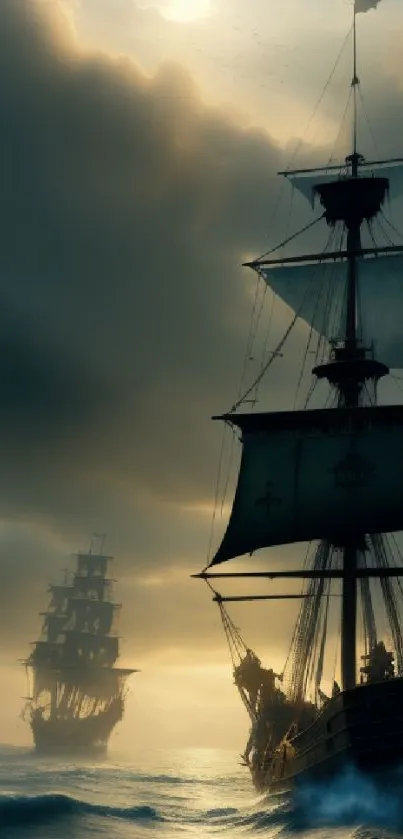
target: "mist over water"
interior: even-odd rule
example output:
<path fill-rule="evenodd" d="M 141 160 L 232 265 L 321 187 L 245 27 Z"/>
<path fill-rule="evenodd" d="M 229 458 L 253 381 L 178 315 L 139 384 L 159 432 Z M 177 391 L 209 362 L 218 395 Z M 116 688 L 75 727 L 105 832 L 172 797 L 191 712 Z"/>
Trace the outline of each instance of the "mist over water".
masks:
<path fill-rule="evenodd" d="M 403 797 L 398 775 L 394 787 L 382 788 L 350 770 L 331 783 L 305 786 L 292 795 L 257 796 L 254 791 L 247 771 L 239 766 L 237 754 L 215 750 L 190 750 L 155 752 L 131 759 L 112 754 L 108 761 L 84 764 L 40 759 L 28 750 L 0 747 L 0 838 L 5 839 L 90 839 L 97 836 L 112 839 L 182 839 L 213 837 L 229 838 L 256 836 L 278 837 L 293 836 L 327 838 L 383 839 L 403 836 Z"/>
<path fill-rule="evenodd" d="M 300 821 L 312 826 L 360 825 L 364 822 L 373 827 L 388 828 L 398 832 L 403 831 L 403 773 L 396 773 L 384 783 L 380 780 L 376 782 L 360 774 L 352 769 L 348 769 L 341 775 L 329 783 L 305 785 L 295 792 L 293 798 L 295 812 L 299 817 Z"/>

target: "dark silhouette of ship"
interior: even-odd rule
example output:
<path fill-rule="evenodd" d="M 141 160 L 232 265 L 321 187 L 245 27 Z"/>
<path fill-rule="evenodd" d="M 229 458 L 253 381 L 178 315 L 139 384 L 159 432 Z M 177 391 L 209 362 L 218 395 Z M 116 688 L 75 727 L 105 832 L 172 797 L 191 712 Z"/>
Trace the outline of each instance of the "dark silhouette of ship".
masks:
<path fill-rule="evenodd" d="M 34 643 L 32 653 L 24 663 L 32 677 L 32 686 L 23 717 L 28 717 L 37 751 L 43 753 L 80 753 L 84 756 L 105 753 L 112 730 L 123 717 L 126 680 L 137 670 L 115 667 L 119 652 L 119 639 L 115 632 L 120 606 L 112 601 L 113 580 L 107 574 L 113 557 L 103 554 L 103 535 L 99 551 L 94 553 L 92 544 L 89 553 L 78 553 L 75 573 L 70 580 L 68 573 L 63 584 L 49 586 L 51 597 L 49 606 L 43 617 L 42 638 Z"/>
<path fill-rule="evenodd" d="M 290 326 L 268 361 L 265 355 L 259 375 L 230 412 L 220 417 L 242 440 L 242 457 L 232 513 L 222 543 L 200 577 L 206 580 L 218 603 L 233 662 L 234 680 L 251 720 L 251 732 L 243 757 L 259 790 L 283 789 L 298 781 L 331 776 L 349 764 L 377 777 L 403 764 L 403 562 L 395 532 L 403 530 L 403 405 L 377 404 L 377 383 L 390 374 L 390 367 L 403 367 L 403 347 L 392 340 L 391 329 L 402 332 L 403 246 L 394 244 L 391 235 L 396 229 L 384 209 L 386 200 L 403 194 L 403 159 L 367 161 L 357 150 L 359 90 L 356 54 L 356 14 L 376 8 L 377 0 L 356 0 L 351 34 L 353 45 L 353 148 L 343 164 L 283 172 L 299 192 L 322 210 L 313 222 L 330 228 L 328 243 L 322 253 L 269 257 L 299 235 L 290 236 L 269 254 L 246 264 L 295 312 Z M 229 615 L 227 603 L 278 599 L 301 601 L 287 662 L 281 674 L 264 667 Z M 300 380 L 315 343 L 315 365 L 304 409 L 272 413 L 244 412 L 266 372 L 277 360 L 298 318 L 310 326 Z M 263 548 L 302 542 L 310 543 L 303 567 L 293 570 L 268 570 L 219 574 L 213 567 Z M 216 592 L 216 580 L 221 579 L 304 581 L 301 593 L 225 595 Z M 327 385 L 327 408 L 309 406 L 317 382 Z M 275 638 L 275 625 L 267 621 L 272 645 Z"/>

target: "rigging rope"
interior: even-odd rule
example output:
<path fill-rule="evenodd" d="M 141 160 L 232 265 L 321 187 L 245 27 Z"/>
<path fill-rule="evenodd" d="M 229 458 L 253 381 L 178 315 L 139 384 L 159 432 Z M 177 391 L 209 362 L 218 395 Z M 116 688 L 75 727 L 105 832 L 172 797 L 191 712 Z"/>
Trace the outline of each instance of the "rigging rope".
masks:
<path fill-rule="evenodd" d="M 396 655 L 397 670 L 400 675 L 403 671 L 403 650 L 402 629 L 401 627 L 394 588 L 391 580 L 387 578 L 381 578 L 380 582 L 388 619 L 392 634 Z M 372 534 L 370 538 L 373 548 L 377 567 L 384 568 L 388 567 L 389 563 L 389 559 L 387 553 L 387 546 L 385 541 L 380 534 Z"/>
<path fill-rule="evenodd" d="M 214 536 L 214 530 L 217 512 L 219 491 L 222 471 L 227 426 L 225 423 L 222 430 L 221 444 L 215 488 L 214 506 L 210 528 L 207 556 L 207 563 L 203 571 L 206 571 L 210 564 L 213 540 Z"/>
<path fill-rule="evenodd" d="M 352 25 L 343 41 L 331 70 L 320 95 L 305 126 L 290 158 L 286 171 L 291 169 L 303 143 L 309 128 L 318 111 L 332 80 L 346 46 L 351 36 L 353 29 Z M 285 186 L 285 179 L 282 180 L 281 186 L 278 192 L 277 199 L 273 209 L 272 218 L 276 217 Z M 261 259 L 273 252 L 278 248 L 274 248 L 270 251 L 258 258 Z M 278 246 L 280 248 L 287 244 L 290 239 Z"/>
<path fill-rule="evenodd" d="M 232 407 L 229 413 L 234 413 L 242 403 L 244 403 L 250 394 L 260 382 L 269 368 L 272 364 L 284 345 L 296 322 L 299 316 L 299 310 L 295 315 L 291 323 L 283 337 L 278 344 L 273 354 L 264 366 L 255 380 L 243 395 Z"/>
<path fill-rule="evenodd" d="M 298 701 L 305 695 L 307 681 L 312 665 L 321 613 L 323 602 L 323 595 L 328 593 L 330 584 L 328 579 L 320 578 L 310 580 L 306 585 L 306 591 L 310 596 L 302 603 L 296 628 L 292 651 L 292 659 L 289 695 L 291 699 Z M 326 570 L 331 567 L 332 559 L 332 550 L 329 542 L 320 542 L 316 549 L 311 566 L 316 570 Z"/>
<path fill-rule="evenodd" d="M 369 578 L 361 578 L 360 583 L 362 607 L 364 630 L 364 636 L 365 654 L 367 655 L 375 646 L 377 642 L 377 631 L 370 584 Z M 365 552 L 363 553 L 364 567 L 368 567 L 368 559 Z"/>
<path fill-rule="evenodd" d="M 269 338 L 271 334 L 275 303 L 277 297 L 274 291 L 265 282 L 265 289 L 271 291 L 271 300 L 268 318 L 268 323 L 261 351 L 260 357 L 259 374 L 262 370 L 269 352 L 268 347 Z M 252 409 L 253 411 L 259 399 L 259 389 L 260 381 L 256 385 L 252 401 Z M 263 306 L 264 301 L 262 301 Z"/>
<path fill-rule="evenodd" d="M 299 308 L 295 314 L 288 328 L 282 338 L 277 345 L 275 350 L 265 365 L 264 365 L 256 379 L 243 395 L 232 407 L 229 413 L 234 413 L 242 403 L 244 403 L 250 394 L 259 384 L 268 370 L 274 362 L 277 356 L 279 355 L 298 319 L 305 303 L 306 291 L 304 297 L 304 298 Z"/>
<path fill-rule="evenodd" d="M 314 332 L 318 331 L 319 333 L 316 350 L 314 354 L 317 359 L 318 353 L 318 349 L 322 336 L 326 340 L 324 336 L 325 330 L 324 326 L 320 329 L 315 325 L 316 315 L 318 311 L 323 293 L 323 289 L 326 288 L 326 283 L 319 287 L 313 312 L 309 334 L 305 349 L 294 399 L 294 409 L 296 408 L 297 402 L 305 373 L 306 372 L 307 360 Z M 332 300 L 330 296 L 330 291 L 335 280 L 332 281 L 328 285 L 327 299 L 325 303 L 323 321 L 326 322 L 326 313 L 330 307 Z M 331 249 L 333 245 L 333 240 L 335 237 L 335 231 L 331 229 L 325 249 Z M 308 397 L 308 402 L 316 385 L 317 381 L 314 379 L 314 383 L 309 392 Z M 317 269 L 321 267 L 319 264 L 313 273 L 312 279 L 314 279 Z M 326 265 L 326 270 L 330 267 Z M 333 274 L 335 274 L 334 267 Z"/>
<path fill-rule="evenodd" d="M 341 612 L 339 616 L 339 621 L 338 630 L 336 638 L 335 654 L 334 658 L 332 674 L 332 682 L 336 681 L 335 680 L 337 667 L 337 663 L 339 655 L 339 651 L 341 644 L 341 625 L 342 621 L 341 616 Z"/>
<path fill-rule="evenodd" d="M 353 26 L 351 26 L 350 30 L 347 32 L 328 78 L 323 88 L 322 92 L 304 129 L 293 153 L 289 166 L 290 169 L 300 149 L 309 128 L 322 102 L 335 73 L 342 55 L 350 38 L 353 31 Z"/>
<path fill-rule="evenodd" d="M 238 629 L 233 622 L 228 613 L 219 595 L 214 590 L 208 581 L 205 581 L 216 597 L 220 612 L 220 614 L 230 653 L 234 675 L 236 668 L 236 661 L 235 652 L 240 660 L 242 659 L 242 655 L 247 652 L 247 647 Z M 249 715 L 252 721 L 256 718 L 256 709 L 253 707 L 246 690 L 235 682 L 238 691 Z"/>
<path fill-rule="evenodd" d="M 358 86 L 358 91 L 362 107 L 367 124 L 368 129 L 373 143 L 376 154 L 380 159 L 381 155 L 375 134 L 365 106 L 364 98 L 362 88 L 360 83 Z"/>
<path fill-rule="evenodd" d="M 329 165 L 332 163 L 338 142 L 341 135 L 344 124 L 345 123 L 352 96 L 353 92 L 353 89 L 350 85 L 349 93 L 347 99 L 346 105 L 343 112 L 338 134 L 337 135 L 333 145 L 331 154 L 328 160 Z"/>
<path fill-rule="evenodd" d="M 293 651 L 297 632 L 298 630 L 298 620 L 294 627 L 293 635 L 290 644 L 286 660 L 283 669 L 283 675 L 287 671 Z M 312 542 L 309 542 L 306 551 L 303 564 L 303 568 L 306 570 L 309 566 L 312 546 Z M 302 585 L 301 592 L 302 593 L 305 585 Z"/>
<path fill-rule="evenodd" d="M 384 212 L 385 211 L 381 210 L 381 214 L 383 219 L 400 238 L 403 238 L 403 234 L 399 231 Z"/>
<path fill-rule="evenodd" d="M 275 246 L 252 261 L 253 264 L 258 263 L 276 251 L 282 249 L 288 244 L 299 236 L 313 227 L 324 218 L 325 214 L 324 212 L 320 217 L 318 217 L 281 242 L 281 243 Z"/>
<path fill-rule="evenodd" d="M 260 285 L 262 280 L 261 276 L 258 272 L 257 276 L 255 292 L 248 337 L 246 346 L 238 392 L 238 399 L 242 391 L 244 384 L 245 374 L 246 376 L 247 363 L 250 358 L 252 350 L 257 327 L 260 317 L 260 311 L 255 325 L 255 316 L 258 302 Z"/>
<path fill-rule="evenodd" d="M 329 587 L 329 591 L 327 595 L 325 611 L 323 623 L 322 635 L 319 654 L 316 671 L 315 680 L 315 701 L 316 699 L 316 694 L 321 683 L 323 674 L 324 665 L 325 649 L 327 637 L 328 622 L 330 595 L 330 585 Z"/>
<path fill-rule="evenodd" d="M 263 366 L 258 375 L 251 385 L 237 401 L 232 407 L 229 413 L 234 413 L 248 398 L 252 392 L 259 384 L 268 370 L 274 362 L 280 353 L 297 321 L 306 303 L 306 299 L 309 294 L 312 294 L 312 290 L 307 287 L 304 293 L 303 298 L 289 326 L 283 336 L 278 343 L 274 351 L 268 360 Z M 316 219 L 310 226 L 317 223 L 320 219 Z"/>

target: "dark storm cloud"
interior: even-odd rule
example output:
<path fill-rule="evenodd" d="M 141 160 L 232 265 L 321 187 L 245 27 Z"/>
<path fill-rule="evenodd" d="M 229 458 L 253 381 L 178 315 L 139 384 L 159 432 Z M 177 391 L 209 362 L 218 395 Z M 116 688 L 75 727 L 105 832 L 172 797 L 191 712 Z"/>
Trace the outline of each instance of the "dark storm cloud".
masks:
<path fill-rule="evenodd" d="M 31 4 L 7 1 L 1 5 L 0 101 L 2 178 L 1 207 L 2 246 L 0 256 L 5 361 L 3 365 L 3 438 L 22 453 L 38 444 L 37 418 L 52 426 L 50 437 L 58 438 L 60 465 L 63 469 L 63 442 L 70 415 L 81 411 L 81 428 L 77 430 L 77 456 L 86 460 L 88 439 L 94 457 L 104 452 L 109 470 L 119 452 L 118 431 L 130 434 L 132 465 L 139 467 L 137 482 L 155 484 L 159 463 L 180 436 L 185 451 L 195 433 L 195 410 L 225 403 L 223 381 L 236 370 L 232 358 L 240 359 L 240 310 L 247 304 L 244 282 L 232 274 L 242 255 L 239 242 L 253 248 L 266 237 L 265 222 L 270 209 L 270 177 L 278 155 L 263 136 L 239 132 L 218 115 L 205 109 L 185 72 L 167 66 L 150 81 L 131 65 L 77 55 L 49 39 L 43 21 L 57 6 L 38 5 L 34 14 Z M 20 432 L 21 411 L 26 419 L 25 435 Z M 175 451 L 177 482 L 182 469 Z M 111 454 L 107 439 L 116 430 Z M 99 440 L 99 450 L 94 454 L 94 440 Z M 210 394 L 201 396 L 209 382 Z"/>
<path fill-rule="evenodd" d="M 4 639 L 0 655 L 3 659 L 7 657 L 12 662 L 29 654 L 29 643 L 39 636 L 41 619 L 38 615 L 39 610 L 44 611 L 47 604 L 47 584 L 59 582 L 58 575 L 62 576 L 62 569 L 66 567 L 66 546 L 56 539 L 48 536 L 42 532 L 41 528 L 32 523 L 16 526 L 12 524 L 2 525 L 0 536 L 0 607 L 1 611 L 0 630 Z"/>
<path fill-rule="evenodd" d="M 279 159 L 278 151 L 262 133 L 240 131 L 222 116 L 204 106 L 185 71 L 167 66 L 148 79 L 132 63 L 79 53 L 57 4 L 4 0 L 0 5 L 0 301 L 0 510 L 17 530 L 36 521 L 31 545 L 24 535 L 5 551 L 7 563 L 0 592 L 0 610 L 12 636 L 11 616 L 21 628 L 28 610 L 46 605 L 38 592 L 48 584 L 50 550 L 42 550 L 43 541 L 52 531 L 81 548 L 84 534 L 104 528 L 127 573 L 163 564 L 203 563 L 209 519 L 180 512 L 186 505 L 211 498 L 220 437 L 208 417 L 232 401 L 245 343 L 252 287 L 237 267 L 247 252 L 258 251 L 265 242 L 272 203 L 272 176 Z M 60 568 L 59 548 L 53 562 Z"/>

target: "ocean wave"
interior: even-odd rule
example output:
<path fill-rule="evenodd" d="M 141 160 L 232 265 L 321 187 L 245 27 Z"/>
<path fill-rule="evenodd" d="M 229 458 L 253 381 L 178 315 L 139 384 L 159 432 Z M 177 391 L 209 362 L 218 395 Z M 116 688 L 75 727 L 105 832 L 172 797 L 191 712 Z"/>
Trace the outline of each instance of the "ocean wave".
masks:
<path fill-rule="evenodd" d="M 373 832 L 364 832 L 367 826 L 380 831 L 374 834 L 380 836 L 382 827 L 401 834 L 403 830 L 403 806 L 401 777 L 396 777 L 394 786 L 377 785 L 372 781 L 351 771 L 326 784 L 306 785 L 289 793 L 251 797 L 252 789 L 240 782 L 238 786 L 228 782 L 223 790 L 216 789 L 213 794 L 198 785 L 205 781 L 217 788 L 219 779 L 191 779 L 163 773 L 152 775 L 114 768 L 112 772 L 100 773 L 79 771 L 74 774 L 74 786 L 67 783 L 73 776 L 63 778 L 63 771 L 53 774 L 52 785 L 56 791 L 52 794 L 47 772 L 32 779 L 24 789 L 18 782 L 27 783 L 29 779 L 11 774 L 12 792 L 0 794 L 0 836 L 8 828 L 12 836 L 18 835 L 24 826 L 30 836 L 47 837 L 46 825 L 53 835 L 66 835 L 63 829 L 86 838 L 92 822 L 106 823 L 101 829 L 108 835 L 120 830 L 137 836 L 156 835 L 161 831 L 170 835 L 199 835 L 201 830 L 203 835 L 236 837 L 249 836 L 289 837 L 325 827 L 338 828 L 353 826 L 359 830 L 349 831 L 350 839 L 373 839 Z M 112 820 L 122 820 L 121 828 L 112 826 Z M 187 788 L 180 790 L 180 785 L 185 783 Z M 195 784 L 194 792 L 187 784 Z"/>
<path fill-rule="evenodd" d="M 401 796 L 401 773 L 394 773 L 387 779 L 377 781 L 361 774 L 352 768 L 327 783 L 305 785 L 295 791 L 295 817 L 299 827 L 310 826 L 359 826 L 365 824 L 380 828 L 402 830 L 403 826 L 403 804 Z"/>
<path fill-rule="evenodd" d="M 142 823 L 144 827 L 161 824 L 180 825 L 182 829 L 186 826 L 202 825 L 211 829 L 248 829 L 253 832 L 274 827 L 286 827 L 290 829 L 289 808 L 277 807 L 274 810 L 272 804 L 262 808 L 262 801 L 259 808 L 254 807 L 244 810 L 234 807 L 218 807 L 203 811 L 188 811 L 174 807 L 168 815 L 151 806 L 145 805 L 126 807 L 91 803 L 63 794 L 44 794 L 42 795 L 20 795 L 0 796 L 0 823 L 3 828 L 21 826 L 37 827 L 49 823 L 91 817 L 97 817 L 101 819 L 119 819 L 135 823 Z"/>
<path fill-rule="evenodd" d="M 168 785 L 190 785 L 201 784 L 214 785 L 214 780 L 206 779 L 206 780 L 188 777 L 180 777 L 162 774 L 158 775 L 139 774 L 130 772 L 130 774 L 124 780 L 136 783 L 142 783 Z"/>
<path fill-rule="evenodd" d="M 373 834 L 370 829 L 393 831 L 401 835 L 403 828 L 403 802 L 400 789 L 387 789 L 356 773 L 349 772 L 331 782 L 301 787 L 293 792 L 261 797 L 253 804 L 240 809 L 226 808 L 219 808 L 199 813 L 190 821 L 208 826 L 212 829 L 231 831 L 231 835 L 246 835 L 261 834 L 274 836 L 302 834 L 320 828 L 358 828 L 353 832 L 354 839 L 373 839 Z"/>
<path fill-rule="evenodd" d="M 63 794 L 48 794 L 37 796 L 0 796 L 0 823 L 4 828 L 19 825 L 28 825 L 32 826 L 51 821 L 57 821 L 70 817 L 77 817 L 90 815 L 105 818 L 124 819 L 129 821 L 147 823 L 160 823 L 165 821 L 164 817 L 155 809 L 149 806 L 117 807 L 88 803 Z"/>
<path fill-rule="evenodd" d="M 202 826 L 212 831 L 212 836 L 217 830 L 221 836 L 224 831 L 232 831 L 227 835 L 232 836 L 239 833 L 243 835 L 273 829 L 289 829 L 292 809 L 289 803 L 282 800 L 280 805 L 274 803 L 270 799 L 259 799 L 259 801 L 244 807 L 218 807 L 204 811 L 186 812 L 186 823 L 194 828 Z"/>

